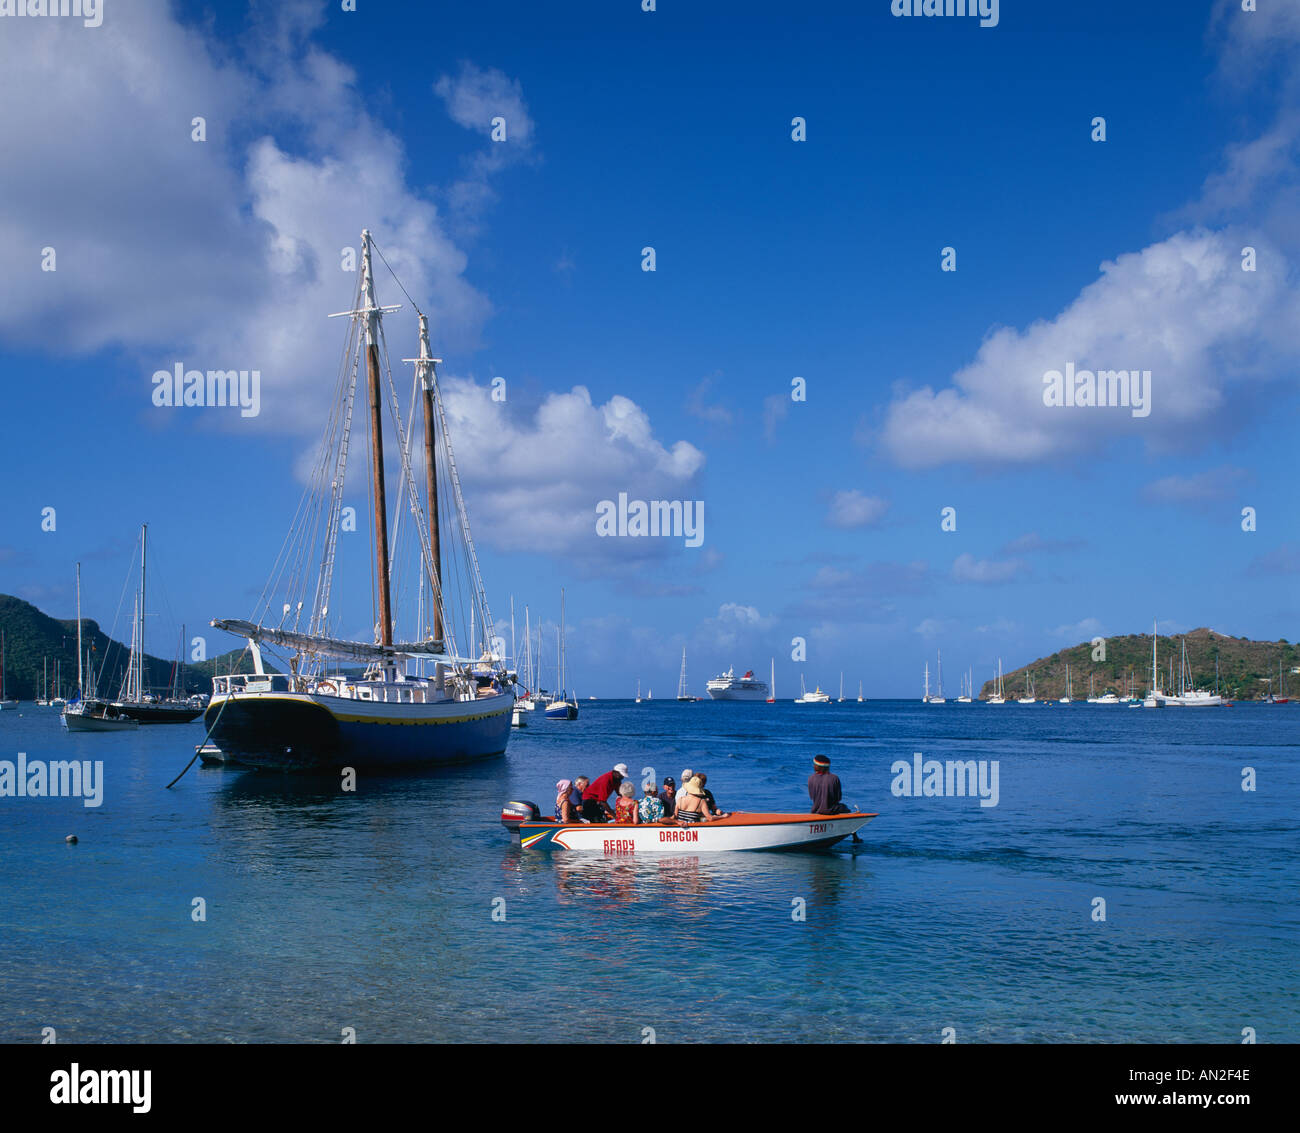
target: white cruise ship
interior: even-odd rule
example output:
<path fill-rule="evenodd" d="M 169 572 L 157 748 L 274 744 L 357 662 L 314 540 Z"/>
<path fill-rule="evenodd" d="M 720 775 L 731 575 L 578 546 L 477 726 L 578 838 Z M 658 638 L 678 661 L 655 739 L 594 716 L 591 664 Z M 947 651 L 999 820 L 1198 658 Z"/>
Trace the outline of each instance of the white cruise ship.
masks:
<path fill-rule="evenodd" d="M 736 677 L 733 669 L 729 668 L 725 673 L 710 680 L 706 686 L 708 694 L 712 700 L 767 700 L 768 685 L 755 677 L 752 670 L 746 672 L 743 677 Z"/>

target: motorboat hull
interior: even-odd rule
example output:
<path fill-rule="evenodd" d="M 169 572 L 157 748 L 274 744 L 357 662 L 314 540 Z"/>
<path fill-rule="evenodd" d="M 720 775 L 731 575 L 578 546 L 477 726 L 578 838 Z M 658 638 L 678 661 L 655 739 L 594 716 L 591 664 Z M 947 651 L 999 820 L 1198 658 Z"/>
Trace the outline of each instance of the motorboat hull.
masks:
<path fill-rule="evenodd" d="M 318 770 L 346 766 L 360 770 L 398 772 L 436 765 L 469 762 L 502 754 L 506 749 L 511 726 L 514 697 L 504 694 L 467 701 L 447 701 L 422 704 L 372 702 L 314 693 L 245 693 L 214 696 L 203 717 L 212 743 L 229 761 L 264 770 Z"/>
<path fill-rule="evenodd" d="M 634 825 L 614 824 L 561 824 L 551 820 L 525 821 L 518 823 L 521 847 L 623 855 L 655 853 L 697 854 L 705 852 L 812 851 L 825 849 L 852 835 L 877 814 L 856 812 L 840 815 L 737 813 L 725 819 L 686 825 L 673 822 Z"/>

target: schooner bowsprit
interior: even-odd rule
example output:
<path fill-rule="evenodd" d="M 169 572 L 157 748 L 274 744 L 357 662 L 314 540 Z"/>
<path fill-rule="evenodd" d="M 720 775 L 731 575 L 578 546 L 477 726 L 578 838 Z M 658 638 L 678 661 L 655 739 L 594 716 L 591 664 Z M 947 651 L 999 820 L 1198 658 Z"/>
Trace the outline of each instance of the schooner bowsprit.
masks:
<path fill-rule="evenodd" d="M 362 232 L 362 262 L 350 320 L 335 400 L 312 479 L 254 621 L 217 619 L 211 625 L 247 639 L 255 672 L 214 677 L 214 693 L 205 715 L 211 743 L 229 760 L 255 767 L 286 770 L 344 766 L 391 771 L 484 758 L 504 753 L 510 733 L 515 680 L 490 638 L 492 622 L 466 512 L 429 341 L 427 317 L 419 313 L 419 343 L 410 415 L 404 427 L 383 333 L 383 315 L 400 308 L 379 306 L 375 297 L 371 235 Z M 364 360 L 369 423 L 370 483 L 374 533 L 372 596 L 375 632 L 371 643 L 342 639 L 331 621 L 330 603 L 358 378 Z M 399 533 L 416 540 L 418 599 L 413 620 L 400 621 L 394 612 L 393 591 L 400 588 L 397 551 Z M 402 465 L 391 542 L 385 490 L 383 424 L 386 402 Z M 414 478 L 411 453 L 416 401 L 422 403 L 427 519 Z M 282 647 L 288 655 L 288 673 L 267 672 L 262 648 Z M 413 631 L 408 641 L 394 640 L 397 625 Z M 478 626 L 482 642 L 472 627 L 458 649 L 458 628 Z M 410 511 L 405 531 L 401 531 L 403 495 Z"/>

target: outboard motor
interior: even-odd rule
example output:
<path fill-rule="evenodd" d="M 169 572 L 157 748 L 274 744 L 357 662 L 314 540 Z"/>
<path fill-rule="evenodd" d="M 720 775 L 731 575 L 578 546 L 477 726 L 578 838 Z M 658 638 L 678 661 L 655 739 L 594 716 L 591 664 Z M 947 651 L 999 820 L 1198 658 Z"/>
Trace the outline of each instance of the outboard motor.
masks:
<path fill-rule="evenodd" d="M 539 821 L 542 817 L 541 813 L 536 804 L 528 801 L 511 801 L 502 806 L 501 821 L 503 827 L 513 834 L 518 832 L 520 823 L 524 821 Z"/>

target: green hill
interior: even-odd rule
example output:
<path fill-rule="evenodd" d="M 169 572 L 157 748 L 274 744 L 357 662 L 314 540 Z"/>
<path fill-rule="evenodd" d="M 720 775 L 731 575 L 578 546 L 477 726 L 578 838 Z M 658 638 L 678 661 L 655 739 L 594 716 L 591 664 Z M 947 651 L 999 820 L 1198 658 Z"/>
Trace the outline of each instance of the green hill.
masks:
<path fill-rule="evenodd" d="M 1173 659 L 1175 689 L 1183 640 L 1195 686 L 1214 689 L 1216 656 L 1219 670 L 1219 690 L 1233 700 L 1261 699 L 1268 692 L 1268 677 L 1277 687 L 1279 662 L 1283 668 L 1287 688 L 1300 695 L 1300 678 L 1289 671 L 1300 664 L 1300 648 L 1284 640 L 1266 642 L 1225 635 L 1200 627 L 1180 637 L 1159 636 L 1157 644 L 1161 686 L 1170 692 L 1169 663 Z M 1005 695 L 1009 698 L 1024 696 L 1026 671 L 1033 680 L 1035 697 L 1053 700 L 1065 695 L 1067 662 L 1075 700 L 1088 697 L 1090 677 L 1097 696 L 1110 692 L 1124 696 L 1132 672 L 1135 696 L 1142 696 L 1149 689 L 1152 658 L 1152 635 L 1129 635 L 1105 638 L 1105 661 L 1092 661 L 1093 646 L 1086 642 L 1060 651 L 1003 674 Z M 993 692 L 994 680 L 984 683 L 980 696 L 984 699 Z"/>
<path fill-rule="evenodd" d="M 54 619 L 22 599 L 0 594 L 0 629 L 5 633 L 6 691 L 9 696 L 25 701 L 35 700 L 41 688 L 43 661 L 47 658 L 52 692 L 55 659 L 60 662 L 62 694 L 69 697 L 75 689 L 77 678 L 77 626 L 75 618 L 67 620 Z M 83 650 L 89 650 L 96 670 L 101 671 L 100 692 L 116 696 L 129 654 L 129 646 L 106 636 L 93 619 L 82 617 Z M 252 659 L 240 649 L 200 663 L 184 663 L 179 684 L 185 694 L 210 692 L 213 672 L 242 672 L 252 672 Z M 162 692 L 171 687 L 175 661 L 145 655 L 145 688 Z"/>

